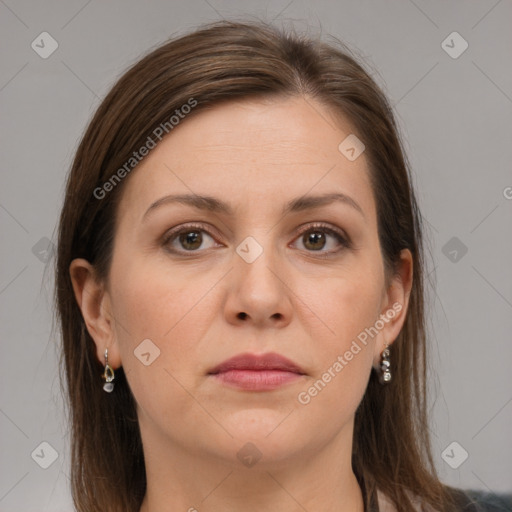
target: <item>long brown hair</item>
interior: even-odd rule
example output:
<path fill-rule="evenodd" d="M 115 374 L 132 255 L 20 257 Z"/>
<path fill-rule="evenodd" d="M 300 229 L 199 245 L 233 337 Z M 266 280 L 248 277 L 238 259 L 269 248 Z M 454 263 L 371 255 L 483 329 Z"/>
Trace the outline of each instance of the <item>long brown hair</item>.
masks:
<path fill-rule="evenodd" d="M 100 378 L 103 368 L 74 296 L 69 270 L 70 261 L 81 256 L 93 264 L 99 280 L 108 280 L 115 231 L 117 207 L 126 179 L 116 181 L 106 194 L 97 193 L 130 158 L 134 151 L 155 137 L 155 129 L 170 119 L 177 109 L 195 99 L 192 115 L 220 102 L 265 95 L 281 96 L 300 95 L 317 100 L 349 120 L 357 136 L 364 142 L 378 217 L 378 231 L 387 277 L 395 270 L 401 249 L 408 248 L 413 256 L 414 278 L 405 325 L 392 347 L 393 380 L 386 386 L 380 385 L 373 370 L 365 395 L 355 415 L 352 467 L 364 490 L 367 503 L 378 488 L 403 512 L 411 510 L 411 493 L 442 512 L 454 509 L 448 490 L 437 478 L 430 448 L 426 398 L 427 348 L 425 327 L 422 223 L 411 182 L 410 171 L 391 106 L 378 85 L 345 45 L 338 41 L 330 44 L 262 23 L 219 22 L 159 46 L 130 68 L 116 83 L 94 115 L 78 147 L 69 176 L 59 225 L 55 300 L 62 333 L 61 379 L 65 380 L 71 428 L 71 479 L 73 500 L 78 511 L 138 512 L 145 492 L 146 480 L 143 452 L 134 400 L 122 368 L 116 371 L 116 391 L 108 396 L 102 389 Z"/>

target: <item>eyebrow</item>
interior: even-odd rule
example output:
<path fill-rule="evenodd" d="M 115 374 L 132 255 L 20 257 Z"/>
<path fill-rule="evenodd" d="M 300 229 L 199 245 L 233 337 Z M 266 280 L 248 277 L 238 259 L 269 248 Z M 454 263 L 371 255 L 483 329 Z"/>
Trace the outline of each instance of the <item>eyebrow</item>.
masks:
<path fill-rule="evenodd" d="M 178 194 L 176 195 L 168 195 L 161 198 L 152 203 L 143 215 L 143 221 L 153 211 L 162 205 L 173 204 L 177 203 L 187 205 L 197 209 L 215 213 L 222 213 L 228 215 L 233 215 L 234 211 L 233 207 L 226 203 L 214 197 L 194 194 Z M 298 212 L 321 207 L 337 202 L 348 205 L 357 211 L 366 219 L 364 212 L 357 202 L 348 195 L 341 193 L 328 193 L 323 195 L 311 196 L 302 196 L 289 201 L 284 207 L 282 211 L 282 215 Z"/>

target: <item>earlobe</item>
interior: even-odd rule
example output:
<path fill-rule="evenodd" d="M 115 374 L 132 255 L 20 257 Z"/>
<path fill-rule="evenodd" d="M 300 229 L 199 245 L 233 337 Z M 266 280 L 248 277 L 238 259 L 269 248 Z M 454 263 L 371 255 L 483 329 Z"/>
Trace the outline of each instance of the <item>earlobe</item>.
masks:
<path fill-rule="evenodd" d="M 86 259 L 78 258 L 72 261 L 69 268 L 70 275 L 76 300 L 81 311 L 85 325 L 96 346 L 96 352 L 99 361 L 104 365 L 104 352 L 107 347 L 110 367 L 116 368 L 120 366 L 120 356 L 116 341 L 113 327 L 109 296 L 101 282 L 97 279 L 94 267 Z"/>

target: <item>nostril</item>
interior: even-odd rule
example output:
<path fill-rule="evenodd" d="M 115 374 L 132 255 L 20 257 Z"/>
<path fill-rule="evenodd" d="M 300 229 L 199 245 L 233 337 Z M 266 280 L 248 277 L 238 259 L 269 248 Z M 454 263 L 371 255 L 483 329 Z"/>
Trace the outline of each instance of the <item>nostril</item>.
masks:
<path fill-rule="evenodd" d="M 248 316 L 247 315 L 245 312 L 240 312 L 238 315 L 239 318 L 244 319 Z"/>

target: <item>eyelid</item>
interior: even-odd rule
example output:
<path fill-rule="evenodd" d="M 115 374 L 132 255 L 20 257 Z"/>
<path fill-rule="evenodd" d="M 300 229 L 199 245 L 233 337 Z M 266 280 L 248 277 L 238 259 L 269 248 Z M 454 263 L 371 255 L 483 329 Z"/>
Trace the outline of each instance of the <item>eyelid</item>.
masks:
<path fill-rule="evenodd" d="M 319 228 L 335 233 L 345 240 L 348 244 L 349 240 L 348 235 L 342 230 L 331 224 L 320 221 L 316 221 L 318 222 L 309 223 L 299 227 L 299 232 L 298 236 L 299 236 L 306 232 L 314 230 Z"/>

